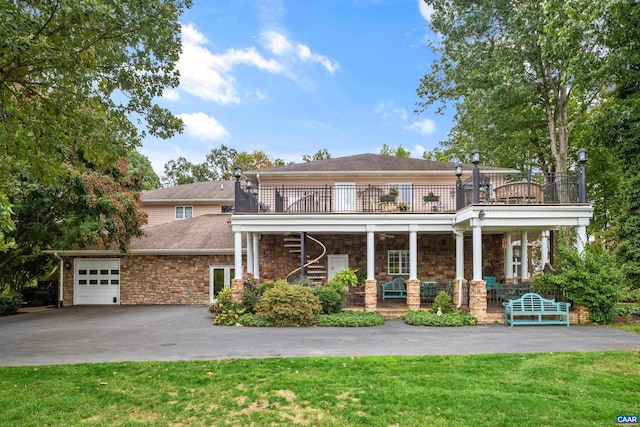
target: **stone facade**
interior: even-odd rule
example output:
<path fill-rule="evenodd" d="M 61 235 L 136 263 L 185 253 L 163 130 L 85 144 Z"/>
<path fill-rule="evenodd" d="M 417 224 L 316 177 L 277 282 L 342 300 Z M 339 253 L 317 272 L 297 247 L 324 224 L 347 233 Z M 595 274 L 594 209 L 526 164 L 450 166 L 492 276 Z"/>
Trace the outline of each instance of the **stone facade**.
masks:
<path fill-rule="evenodd" d="M 418 238 L 418 279 L 436 281 L 444 283 L 455 278 L 455 240 L 452 234 L 420 234 Z M 289 252 L 289 248 L 284 247 L 284 235 L 263 235 L 260 242 L 260 258 L 261 280 L 275 280 L 283 278 L 300 265 L 300 254 Z M 327 248 L 327 255 L 349 254 L 349 268 L 366 272 L 366 235 L 335 234 L 331 235 L 315 234 L 312 236 L 321 241 Z M 387 275 L 387 251 L 392 250 L 405 250 L 409 248 L 409 237 L 405 234 L 398 234 L 393 236 L 385 235 L 384 241 L 376 234 L 375 249 L 375 278 L 380 284 L 396 277 Z M 483 266 L 493 265 L 498 280 L 502 279 L 504 268 L 502 241 L 502 235 L 484 235 L 483 240 Z M 472 241 L 469 236 L 464 243 L 465 263 L 465 277 L 472 277 Z M 311 259 L 320 255 L 320 250 L 315 243 L 308 241 L 307 254 Z M 323 261 L 326 268 L 326 256 Z"/>
<path fill-rule="evenodd" d="M 125 256 L 120 258 L 120 303 L 124 305 L 139 304 L 209 304 L 210 298 L 210 266 L 227 265 L 234 265 L 233 255 L 184 255 L 170 256 L 166 255 L 148 256 Z M 73 305 L 73 293 L 74 289 L 73 268 L 64 271 L 64 306 Z M 68 260 L 73 264 L 73 258 Z"/>

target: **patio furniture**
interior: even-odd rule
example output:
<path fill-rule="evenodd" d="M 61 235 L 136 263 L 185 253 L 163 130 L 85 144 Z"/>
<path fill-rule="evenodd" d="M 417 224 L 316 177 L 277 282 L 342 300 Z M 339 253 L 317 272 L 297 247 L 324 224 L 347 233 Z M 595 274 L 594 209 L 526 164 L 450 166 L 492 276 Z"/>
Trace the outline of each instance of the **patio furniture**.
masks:
<path fill-rule="evenodd" d="M 388 299 L 406 298 L 406 282 L 404 278 L 397 277 L 390 281 L 381 284 L 381 292 L 383 300 Z"/>
<path fill-rule="evenodd" d="M 565 302 L 557 302 L 554 300 L 546 299 L 535 293 L 528 293 L 519 298 L 503 303 L 504 309 L 504 323 L 509 326 L 518 325 L 545 324 L 556 324 L 569 326 L 569 309 L 572 304 Z"/>
<path fill-rule="evenodd" d="M 539 183 L 523 181 L 525 182 L 516 182 L 508 183 L 498 187 L 494 188 L 493 200 L 497 203 L 516 204 L 533 204 L 542 203 L 543 199 L 542 187 Z"/>

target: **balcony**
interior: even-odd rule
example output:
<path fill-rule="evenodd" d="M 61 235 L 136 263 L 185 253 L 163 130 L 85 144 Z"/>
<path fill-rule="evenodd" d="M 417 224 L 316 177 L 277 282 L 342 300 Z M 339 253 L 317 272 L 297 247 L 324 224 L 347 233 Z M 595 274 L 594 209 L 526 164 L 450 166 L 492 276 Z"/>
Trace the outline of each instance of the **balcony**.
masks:
<path fill-rule="evenodd" d="M 385 185 L 313 185 L 242 186 L 239 182 L 236 188 L 236 213 L 282 213 L 303 214 L 334 213 L 452 213 L 472 203 L 476 191 L 478 204 L 523 205 L 544 205 L 575 204 L 579 203 L 580 197 L 578 172 L 565 175 L 546 173 L 540 173 L 529 176 L 522 174 L 496 174 L 480 173 L 477 184 L 471 179 L 447 185 L 409 184 Z"/>

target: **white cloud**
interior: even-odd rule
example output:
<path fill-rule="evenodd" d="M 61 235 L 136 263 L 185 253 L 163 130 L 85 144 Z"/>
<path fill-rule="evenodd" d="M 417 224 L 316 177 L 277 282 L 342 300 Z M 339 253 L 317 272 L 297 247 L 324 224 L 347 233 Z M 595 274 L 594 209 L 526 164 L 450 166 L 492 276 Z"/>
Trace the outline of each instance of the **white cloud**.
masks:
<path fill-rule="evenodd" d="M 424 0 L 417 0 L 418 2 L 420 13 L 425 20 L 429 22 L 431 21 L 431 17 L 434 12 L 433 6 L 429 5 L 424 2 Z"/>
<path fill-rule="evenodd" d="M 334 74 L 340 67 L 338 62 L 325 56 L 314 52 L 306 45 L 289 40 L 283 33 L 273 30 L 263 31 L 260 35 L 260 40 L 265 48 L 275 55 L 283 57 L 292 60 L 299 60 L 306 63 L 317 63 L 324 67 L 330 74 Z"/>
<path fill-rule="evenodd" d="M 182 25 L 182 35 L 183 51 L 178 64 L 181 76 L 180 88 L 202 99 L 216 102 L 223 105 L 241 102 L 237 91 L 235 78 L 230 74 L 233 68 L 238 65 L 245 65 L 254 67 L 267 72 L 277 74 L 285 72 L 285 68 L 274 59 L 266 59 L 253 47 L 242 49 L 230 49 L 221 54 L 214 54 L 205 47 L 207 41 L 203 34 L 199 32 L 193 24 Z"/>
<path fill-rule="evenodd" d="M 395 117 L 405 122 L 408 118 L 408 114 L 407 110 L 401 107 L 396 106 L 394 101 L 390 100 L 391 101 L 381 101 L 375 109 L 374 111 L 379 114 L 383 120 L 389 119 L 391 117 Z"/>
<path fill-rule="evenodd" d="M 176 101 L 180 99 L 180 95 L 178 91 L 173 89 L 168 89 L 163 91 L 162 98 L 171 101 Z"/>
<path fill-rule="evenodd" d="M 419 133 L 423 135 L 429 135 L 435 132 L 436 128 L 436 123 L 432 120 L 427 118 L 420 121 L 413 122 L 413 123 L 404 127 L 405 130 L 407 130 Z"/>
<path fill-rule="evenodd" d="M 222 139 L 229 136 L 228 131 L 213 117 L 201 112 L 190 114 L 179 114 L 178 117 L 182 119 L 185 125 L 185 130 L 187 134 L 196 138 L 202 141 L 214 141 Z"/>

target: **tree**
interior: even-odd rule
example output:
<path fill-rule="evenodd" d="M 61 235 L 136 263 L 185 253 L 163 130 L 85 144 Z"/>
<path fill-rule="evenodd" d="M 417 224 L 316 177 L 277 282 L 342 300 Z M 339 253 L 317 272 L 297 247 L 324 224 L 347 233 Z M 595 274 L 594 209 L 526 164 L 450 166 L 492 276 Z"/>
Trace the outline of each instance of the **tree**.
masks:
<path fill-rule="evenodd" d="M 432 43 L 430 48 L 441 56 L 432 66 L 430 73 L 424 76 L 418 89 L 418 95 L 424 100 L 418 104 L 424 109 L 435 103 L 455 102 L 457 128 L 452 137 L 456 144 L 469 145 L 484 141 L 488 149 L 492 136 L 503 135 L 500 155 L 508 157 L 509 147 L 528 145 L 517 154 L 522 158 L 526 150 L 540 157 L 540 167 L 555 167 L 559 173 L 568 171 L 569 133 L 572 119 L 576 118 L 571 109 L 586 109 L 608 80 L 603 72 L 603 59 L 598 38 L 602 26 L 603 2 L 582 0 L 567 2 L 558 0 L 534 1 L 516 1 L 490 0 L 482 2 L 471 2 L 460 0 L 424 0 L 434 8 L 430 27 L 441 35 L 441 44 Z"/>
<path fill-rule="evenodd" d="M 131 175 L 135 173 L 140 173 L 142 177 L 141 190 L 147 190 L 156 189 L 161 187 L 160 179 L 153 169 L 148 157 L 141 154 L 135 150 L 130 150 L 128 157 L 129 159 L 128 174 Z"/>
<path fill-rule="evenodd" d="M 50 264 L 51 256 L 43 253 L 43 249 L 51 248 L 64 249 L 91 247 L 98 248 L 117 248 L 125 252 L 131 238 L 142 235 L 141 227 L 146 221 L 146 215 L 139 209 L 140 191 L 144 182 L 142 174 L 138 172 L 130 173 L 128 158 L 121 158 L 116 165 L 101 169 L 67 167 L 65 178 L 55 185 L 41 185 L 24 175 L 20 180 L 19 189 L 11 201 L 14 206 L 16 225 L 10 234 L 16 243 L 14 247 L 7 250 L 0 261 L 0 283 L 9 284 L 13 290 L 19 291 L 25 284 L 44 273 Z"/>
<path fill-rule="evenodd" d="M 66 179 L 69 164 L 81 153 L 87 163 L 104 167 L 114 163 L 139 143 L 146 133 L 165 138 L 182 129 L 182 122 L 169 112 L 154 103 L 165 87 L 175 87 L 178 83 L 178 73 L 175 67 L 181 49 L 179 17 L 184 9 L 190 7 L 192 0 L 80 0 L 73 2 L 58 0 L 13 0 L 0 3 L 0 144 L 2 175 L 0 179 L 0 193 L 11 197 L 22 190 L 14 186 L 20 176 L 28 176 L 31 181 L 53 186 Z"/>
<path fill-rule="evenodd" d="M 304 162 L 312 162 L 314 161 L 330 159 L 331 155 L 327 149 L 328 148 L 324 148 L 320 150 L 319 150 L 313 155 L 303 155 L 302 158 Z"/>
<path fill-rule="evenodd" d="M 380 151 L 380 155 L 391 156 L 407 158 L 410 157 L 411 153 L 405 149 L 404 149 L 402 145 L 400 145 L 396 148 L 391 148 L 388 144 L 384 144 Z"/>

